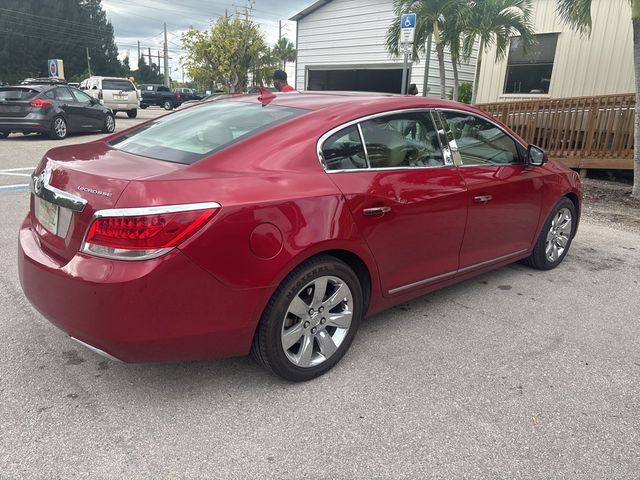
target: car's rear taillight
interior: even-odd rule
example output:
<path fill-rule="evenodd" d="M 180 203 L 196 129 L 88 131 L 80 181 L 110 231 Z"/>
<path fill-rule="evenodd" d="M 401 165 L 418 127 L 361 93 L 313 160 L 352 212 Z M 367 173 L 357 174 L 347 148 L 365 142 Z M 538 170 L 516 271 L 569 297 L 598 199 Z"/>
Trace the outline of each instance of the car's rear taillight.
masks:
<path fill-rule="evenodd" d="M 41 109 L 47 108 L 47 107 L 52 105 L 52 103 L 46 100 L 40 99 L 34 99 L 34 100 L 30 102 L 30 106 L 34 108 Z"/>
<path fill-rule="evenodd" d="M 181 99 L 181 95 L 182 94 L 178 93 L 177 92 L 176 97 L 179 101 Z"/>
<path fill-rule="evenodd" d="M 219 211 L 220 205 L 214 202 L 209 203 L 141 208 L 106 210 L 96 212 L 85 237 L 81 251 L 90 255 L 123 260 L 144 260 L 158 257 L 165 254 L 187 238 L 192 235 Z"/>

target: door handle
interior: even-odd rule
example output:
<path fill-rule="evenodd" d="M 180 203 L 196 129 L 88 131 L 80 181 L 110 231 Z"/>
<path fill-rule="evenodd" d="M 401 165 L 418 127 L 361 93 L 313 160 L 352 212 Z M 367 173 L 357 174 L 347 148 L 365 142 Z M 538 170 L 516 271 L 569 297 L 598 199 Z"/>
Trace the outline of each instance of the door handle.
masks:
<path fill-rule="evenodd" d="M 391 207 L 376 207 L 374 208 L 369 208 L 363 209 L 363 213 L 366 217 L 367 216 L 383 215 L 391 211 Z"/>
<path fill-rule="evenodd" d="M 482 195 L 474 197 L 474 202 L 480 204 L 484 204 L 492 200 L 493 197 L 490 195 Z"/>

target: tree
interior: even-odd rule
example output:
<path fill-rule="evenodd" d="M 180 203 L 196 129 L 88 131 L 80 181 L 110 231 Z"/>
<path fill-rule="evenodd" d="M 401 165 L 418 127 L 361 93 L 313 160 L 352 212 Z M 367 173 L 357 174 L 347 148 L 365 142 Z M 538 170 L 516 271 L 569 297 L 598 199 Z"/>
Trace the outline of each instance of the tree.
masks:
<path fill-rule="evenodd" d="M 192 27 L 182 36 L 182 44 L 188 52 L 184 60 L 184 65 L 192 79 L 197 82 L 205 83 L 212 88 L 216 85 L 222 85 L 228 93 L 233 93 L 244 90 L 248 83 L 248 74 L 259 61 L 266 48 L 263 36 L 256 24 L 250 19 L 248 13 L 243 18 L 222 16 L 208 31 L 200 31 Z"/>
<path fill-rule="evenodd" d="M 626 1 L 631 4 L 631 18 L 633 30 L 633 42 L 635 81 L 636 99 L 634 133 L 634 183 L 631 196 L 636 198 L 640 198 L 640 0 L 616 0 L 619 1 Z M 557 11 L 560 17 L 565 23 L 578 32 L 584 34 L 590 34 L 592 25 L 591 8 L 592 0 L 557 0 Z"/>
<path fill-rule="evenodd" d="M 272 81 L 274 71 L 280 67 L 280 60 L 274 53 L 273 49 L 266 47 L 259 55 L 254 65 L 252 72 L 252 82 L 253 86 L 263 86 L 271 83 Z"/>
<path fill-rule="evenodd" d="M 401 29 L 400 18 L 402 14 L 411 12 L 417 15 L 415 38 L 411 55 L 412 60 L 416 63 L 420 61 L 420 55 L 425 53 L 425 44 L 429 37 L 433 36 L 436 51 L 438 59 L 440 76 L 440 98 L 446 98 L 446 81 L 444 52 L 446 44 L 445 37 L 454 35 L 453 31 L 450 35 L 445 33 L 448 27 L 452 30 L 460 25 L 455 19 L 460 15 L 460 11 L 468 8 L 468 0 L 394 0 L 393 4 L 395 16 L 395 20 L 388 29 L 386 41 L 387 50 L 395 57 L 400 56 L 400 46 L 399 42 Z"/>
<path fill-rule="evenodd" d="M 286 69 L 286 63 L 295 61 L 297 56 L 297 52 L 293 43 L 285 37 L 281 37 L 278 41 L 274 47 L 272 52 L 275 57 L 281 62 L 283 71 Z"/>
<path fill-rule="evenodd" d="M 47 76 L 47 59 L 59 58 L 64 61 L 65 75 L 67 79 L 85 77 L 87 73 L 87 47 L 91 58 L 92 72 L 101 75 L 118 75 L 120 71 L 117 48 L 114 41 L 113 28 L 109 22 L 99 0 L 59 0 L 55 2 L 48 2 L 45 10 L 40 0 L 1 0 L 0 5 L 0 79 L 4 81 L 17 82 L 26 77 L 35 76 Z"/>
<path fill-rule="evenodd" d="M 479 39 L 479 45 L 475 79 L 473 88 L 472 103 L 476 103 L 481 68 L 484 52 L 496 45 L 496 59 L 500 60 L 504 58 L 510 46 L 511 37 L 520 36 L 525 50 L 531 47 L 534 43 L 534 29 L 531 21 L 532 11 L 531 0 L 485 0 L 475 2 L 470 5 L 469 15 L 466 21 L 465 31 L 466 35 L 465 44 L 465 54 L 469 56 L 475 43 Z"/>
<path fill-rule="evenodd" d="M 143 56 L 138 61 L 138 69 L 130 73 L 138 84 L 164 84 L 164 76 L 160 74 L 160 67 L 153 63 L 150 66 L 148 66 Z"/>

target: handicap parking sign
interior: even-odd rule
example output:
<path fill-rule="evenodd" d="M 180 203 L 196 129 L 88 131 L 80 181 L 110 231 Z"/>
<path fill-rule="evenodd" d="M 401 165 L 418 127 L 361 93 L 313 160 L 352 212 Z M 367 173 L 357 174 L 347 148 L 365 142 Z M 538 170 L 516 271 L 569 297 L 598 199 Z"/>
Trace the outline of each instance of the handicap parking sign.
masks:
<path fill-rule="evenodd" d="M 415 38 L 416 18 L 416 13 L 409 13 L 401 15 L 401 37 L 400 39 L 401 43 L 413 43 Z"/>

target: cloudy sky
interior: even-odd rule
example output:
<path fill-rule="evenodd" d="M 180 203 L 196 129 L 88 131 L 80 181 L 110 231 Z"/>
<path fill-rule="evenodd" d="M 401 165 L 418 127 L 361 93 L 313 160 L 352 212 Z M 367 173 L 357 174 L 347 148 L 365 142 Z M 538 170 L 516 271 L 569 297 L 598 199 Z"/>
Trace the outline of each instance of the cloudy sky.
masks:
<path fill-rule="evenodd" d="M 116 40 L 121 58 L 129 53 L 133 70 L 137 67 L 137 42 L 140 41 L 144 55 L 150 47 L 152 56 L 156 56 L 159 50 L 162 56 L 163 40 L 163 22 L 167 22 L 171 73 L 172 79 L 181 80 L 182 74 L 179 63 L 180 56 L 184 54 L 180 40 L 181 34 L 190 26 L 200 29 L 208 28 L 210 24 L 227 11 L 231 14 L 238 10 L 243 10 L 248 3 L 242 0 L 102 0 L 103 7 L 114 27 Z M 253 5 L 253 18 L 261 27 L 269 44 L 273 44 L 278 39 L 278 21 L 283 20 L 283 35 L 295 42 L 296 23 L 287 20 L 316 0 L 254 0 Z"/>

